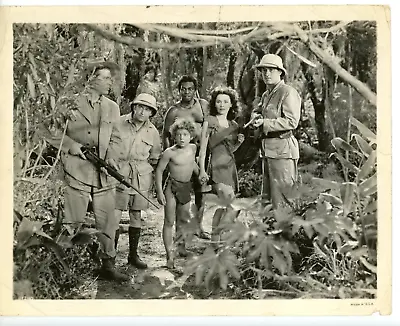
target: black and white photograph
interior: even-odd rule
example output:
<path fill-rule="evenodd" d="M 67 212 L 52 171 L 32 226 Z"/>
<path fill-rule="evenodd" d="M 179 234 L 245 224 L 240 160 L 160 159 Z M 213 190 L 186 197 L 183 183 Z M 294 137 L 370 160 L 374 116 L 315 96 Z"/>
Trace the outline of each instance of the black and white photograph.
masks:
<path fill-rule="evenodd" d="M 379 266 L 385 237 L 380 228 L 392 218 L 378 215 L 378 187 L 383 198 L 390 189 L 379 187 L 378 166 L 381 144 L 378 140 L 378 111 L 391 112 L 378 106 L 378 20 L 374 19 L 302 19 L 278 19 L 265 14 L 266 20 L 169 19 L 145 22 L 141 19 L 110 22 L 21 22 L 12 22 L 12 98 L 13 189 L 12 300 L 72 300 L 76 301 L 115 300 L 175 300 L 295 301 L 304 300 L 308 302 L 352 300 L 367 308 L 375 304 L 379 290 L 378 273 L 390 273 Z"/>

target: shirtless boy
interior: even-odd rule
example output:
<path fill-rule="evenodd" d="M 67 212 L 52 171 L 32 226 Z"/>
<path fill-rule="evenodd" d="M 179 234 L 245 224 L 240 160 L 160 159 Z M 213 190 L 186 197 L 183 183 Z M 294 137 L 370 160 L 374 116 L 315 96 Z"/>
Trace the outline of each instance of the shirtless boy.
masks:
<path fill-rule="evenodd" d="M 174 262 L 172 230 L 175 221 L 176 223 L 176 238 L 180 239 L 184 238 L 183 230 L 184 226 L 188 224 L 190 217 L 190 210 L 191 192 L 192 186 L 191 179 L 193 172 L 198 176 L 199 170 L 195 160 L 196 150 L 196 145 L 190 142 L 195 134 L 195 126 L 192 121 L 183 119 L 177 119 L 170 129 L 171 134 L 176 144 L 168 148 L 164 151 L 158 164 L 156 171 L 156 184 L 157 198 L 160 204 L 164 205 L 164 214 L 163 239 L 166 252 L 167 264 L 167 268 L 174 268 Z M 178 244 L 178 254 L 181 256 L 188 256 L 185 247 L 185 242 L 181 240 Z M 165 169 L 169 172 L 169 176 L 165 191 L 162 188 L 162 176 Z"/>

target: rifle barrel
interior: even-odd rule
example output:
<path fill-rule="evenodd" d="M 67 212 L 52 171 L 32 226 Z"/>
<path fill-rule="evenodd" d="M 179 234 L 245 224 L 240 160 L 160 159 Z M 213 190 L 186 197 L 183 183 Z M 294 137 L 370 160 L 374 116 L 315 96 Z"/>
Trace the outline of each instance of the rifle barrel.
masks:
<path fill-rule="evenodd" d="M 137 189 L 125 179 L 123 175 L 122 175 L 114 168 L 109 165 L 102 159 L 93 153 L 90 149 L 86 148 L 85 150 L 84 148 L 84 154 L 87 158 L 90 161 L 103 167 L 107 170 L 108 174 L 124 185 L 135 190 L 138 194 L 144 198 L 155 207 L 159 210 L 159 207 Z"/>

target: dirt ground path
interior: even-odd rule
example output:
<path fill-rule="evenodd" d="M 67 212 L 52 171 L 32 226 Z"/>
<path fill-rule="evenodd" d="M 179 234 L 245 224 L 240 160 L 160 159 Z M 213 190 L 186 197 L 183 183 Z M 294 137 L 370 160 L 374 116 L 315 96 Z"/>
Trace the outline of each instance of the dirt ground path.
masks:
<path fill-rule="evenodd" d="M 139 255 L 148 265 L 148 269 L 143 271 L 127 265 L 128 247 L 128 234 L 124 231 L 120 236 L 118 247 L 116 265 L 119 268 L 132 276 L 131 281 L 119 284 L 118 283 L 101 280 L 97 280 L 93 286 L 95 287 L 92 297 L 98 299 L 202 299 L 210 297 L 217 298 L 225 298 L 229 295 L 226 291 L 217 293 L 209 293 L 201 287 L 195 286 L 194 281 L 194 277 L 188 277 L 182 276 L 183 266 L 186 258 L 176 259 L 176 271 L 169 271 L 166 267 L 165 251 L 162 239 L 163 214 L 163 208 L 158 209 L 151 207 L 145 214 L 145 223 L 146 227 L 142 230 L 142 234 L 139 245 Z M 206 200 L 206 206 L 203 225 L 206 232 L 211 232 L 211 220 L 216 208 L 216 196 L 212 195 L 207 195 Z M 201 253 L 207 245 L 207 241 L 194 237 L 193 241 L 187 245 L 188 250 L 194 253 Z M 240 205 L 247 205 L 255 199 L 236 199 Z M 123 219 L 128 219 L 127 214 L 123 214 Z"/>

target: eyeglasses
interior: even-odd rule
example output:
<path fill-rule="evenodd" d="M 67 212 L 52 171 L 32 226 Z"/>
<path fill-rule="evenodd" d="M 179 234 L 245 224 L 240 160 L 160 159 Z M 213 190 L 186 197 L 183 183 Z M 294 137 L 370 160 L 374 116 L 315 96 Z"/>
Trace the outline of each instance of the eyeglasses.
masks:
<path fill-rule="evenodd" d="M 108 76 L 107 77 L 103 77 L 97 76 L 96 79 L 100 81 L 112 81 L 112 77 Z"/>

